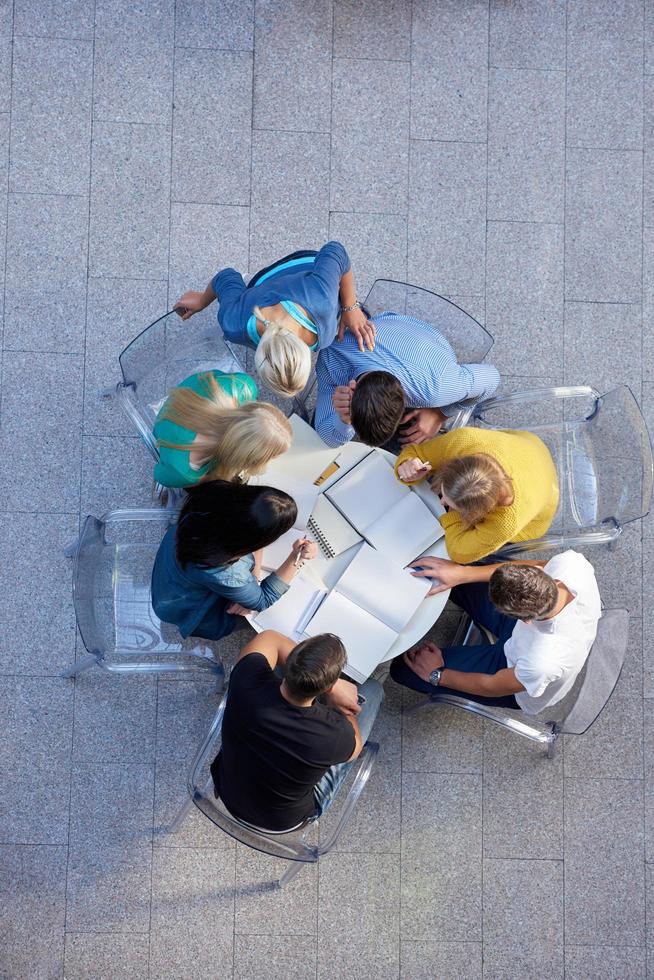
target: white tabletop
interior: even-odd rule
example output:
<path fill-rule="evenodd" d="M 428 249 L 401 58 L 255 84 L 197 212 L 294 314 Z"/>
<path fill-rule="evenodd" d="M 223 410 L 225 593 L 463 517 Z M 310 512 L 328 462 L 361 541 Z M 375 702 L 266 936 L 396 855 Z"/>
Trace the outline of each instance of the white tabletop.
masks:
<path fill-rule="evenodd" d="M 269 466 L 267 473 L 285 475 L 312 483 L 339 454 L 340 470 L 320 486 L 321 493 L 330 486 L 361 459 L 370 452 L 370 448 L 360 443 L 349 443 L 339 449 L 328 448 L 311 428 L 295 415 L 290 420 L 294 430 L 294 438 L 292 448 Z M 424 599 L 381 662 L 390 660 L 410 647 L 424 636 L 440 616 L 449 595 L 448 590 Z M 319 557 L 306 564 L 303 570 L 304 574 L 331 589 L 336 583 L 362 546 L 362 541 L 331 559 Z M 436 518 L 443 510 L 437 497 L 426 484 L 413 488 L 432 512 Z M 448 558 L 444 538 L 440 537 L 431 547 L 425 550 L 422 554 Z M 380 450 L 390 461 L 394 460 L 393 454 Z M 261 483 L 266 483 L 266 472 L 258 478 Z M 252 621 L 253 628 L 260 628 Z"/>

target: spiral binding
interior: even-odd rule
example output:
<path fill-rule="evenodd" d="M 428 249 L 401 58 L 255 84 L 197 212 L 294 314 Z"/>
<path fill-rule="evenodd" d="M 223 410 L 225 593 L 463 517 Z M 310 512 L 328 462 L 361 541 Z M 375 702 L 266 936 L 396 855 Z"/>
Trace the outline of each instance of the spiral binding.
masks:
<path fill-rule="evenodd" d="M 326 558 L 330 559 L 334 557 L 336 553 L 320 528 L 315 521 L 313 517 L 310 517 L 307 526 L 307 530 L 309 530 L 315 538 L 318 545 Z"/>

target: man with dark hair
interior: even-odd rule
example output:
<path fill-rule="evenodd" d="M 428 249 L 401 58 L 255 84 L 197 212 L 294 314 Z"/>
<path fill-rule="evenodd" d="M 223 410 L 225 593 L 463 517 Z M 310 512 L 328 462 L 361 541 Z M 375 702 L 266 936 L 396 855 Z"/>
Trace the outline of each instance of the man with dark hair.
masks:
<path fill-rule="evenodd" d="M 529 714 L 537 714 L 559 701 L 570 691 L 592 647 L 601 613 L 601 601 L 592 565 L 579 553 L 569 550 L 545 562 L 524 560 L 494 564 L 462 566 L 445 559 L 426 557 L 411 563 L 417 567 L 415 575 L 434 578 L 430 595 L 452 588 L 451 599 L 467 612 L 477 624 L 497 637 L 496 641 L 470 646 L 453 646 L 442 649 L 429 642 L 420 643 L 393 661 L 390 674 L 398 683 L 428 693 L 437 688 L 488 704 L 519 708 Z"/>
<path fill-rule="evenodd" d="M 317 394 L 315 429 L 326 444 L 336 448 L 356 436 L 369 445 L 382 445 L 398 432 L 402 444 L 422 442 L 437 435 L 447 417 L 456 413 L 465 400 L 486 398 L 493 394 L 499 384 L 499 373 L 493 366 L 485 364 L 458 364 L 454 350 L 435 326 L 410 316 L 385 311 L 372 318 L 376 333 L 374 350 L 360 351 L 355 337 L 347 332 L 342 342 L 335 342 L 320 351 L 316 364 Z"/>
<path fill-rule="evenodd" d="M 232 671 L 222 729 L 222 747 L 211 767 L 216 794 L 234 816 L 260 829 L 279 832 L 293 830 L 308 818 L 318 816 L 326 809 L 368 737 L 383 698 L 383 689 L 376 680 L 370 679 L 358 689 L 355 684 L 339 677 L 346 663 L 345 649 L 338 636 L 324 633 L 295 645 L 292 640 L 270 629 L 259 634 L 244 647 Z"/>

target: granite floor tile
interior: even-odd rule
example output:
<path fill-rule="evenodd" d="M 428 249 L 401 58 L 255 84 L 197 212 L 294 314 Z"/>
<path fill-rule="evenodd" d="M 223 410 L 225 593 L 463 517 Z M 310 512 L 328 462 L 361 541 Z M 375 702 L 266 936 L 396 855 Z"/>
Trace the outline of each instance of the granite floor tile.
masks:
<path fill-rule="evenodd" d="M 12 113 L 10 190 L 36 193 L 87 194 L 89 181 L 92 66 L 92 46 L 88 41 L 18 37 L 14 41 L 12 91 Z"/>
<path fill-rule="evenodd" d="M 643 691 L 645 698 L 654 698 L 654 654 L 652 650 L 652 639 L 654 635 L 654 610 L 653 606 L 654 586 L 654 561 L 651 551 L 652 534 L 644 538 L 645 549 L 642 564 L 642 588 L 643 606 L 642 629 L 643 659 Z M 634 632 L 638 627 L 638 623 L 634 621 Z"/>
<path fill-rule="evenodd" d="M 562 222 L 564 201 L 565 111 L 565 77 L 563 73 L 532 70 L 493 69 L 489 77 L 488 219 L 498 220 Z"/>
<path fill-rule="evenodd" d="M 627 608 L 632 616 L 640 618 L 642 605 L 641 598 L 641 558 L 643 551 L 642 547 L 640 522 L 635 522 L 624 526 L 622 533 L 613 550 L 604 545 L 581 550 L 593 565 L 601 596 L 608 607 Z"/>
<path fill-rule="evenodd" d="M 101 392 L 117 383 L 121 378 L 118 355 L 143 329 L 167 311 L 167 282 L 163 280 L 90 279 L 88 286 L 87 326 L 84 386 L 84 433 L 93 436 L 135 435 L 136 430 L 115 398 L 102 397 Z"/>
<path fill-rule="evenodd" d="M 277 258 L 303 248 L 319 248 L 329 237 L 329 161 L 330 139 L 328 135 L 315 134 L 311 139 L 299 144 L 292 155 L 277 165 L 271 161 L 271 147 L 286 140 L 287 134 L 270 131 L 253 133 L 252 160 L 252 194 L 250 224 L 249 268 L 253 271 L 266 266 Z"/>
<path fill-rule="evenodd" d="M 88 242 L 88 202 L 79 197 L 9 194 L 5 292 L 4 349 L 62 353 L 80 353 L 85 350 L 86 279 Z"/>
<path fill-rule="evenodd" d="M 146 677 L 108 676 L 95 667 L 79 676 L 75 683 L 75 727 L 73 753 L 76 762 L 101 764 L 114 763 L 150 764 L 154 761 L 155 742 L 156 680 Z"/>
<path fill-rule="evenodd" d="M 340 854 L 326 856 L 319 866 L 318 944 L 318 980 L 324 980 L 336 976 L 349 976 L 362 979 L 372 976 L 387 980 L 398 977 L 399 959 L 398 916 L 399 911 L 400 865 L 399 855 Z M 339 943 L 334 943 L 334 936 L 339 936 Z"/>
<path fill-rule="evenodd" d="M 436 704 L 404 715 L 402 730 L 402 772 L 478 773 L 482 772 L 483 736 L 482 719 L 445 705 Z"/>
<path fill-rule="evenodd" d="M 644 382 L 642 388 L 641 407 L 651 441 L 654 431 L 654 384 L 651 382 Z M 650 540 L 654 534 L 654 515 L 650 509 L 650 513 L 642 522 L 643 539 Z"/>
<path fill-rule="evenodd" d="M 175 19 L 175 35 L 177 45 L 198 48 L 206 48 L 240 50 L 251 50 L 253 46 L 254 24 L 254 0 L 176 0 Z"/>
<path fill-rule="evenodd" d="M 432 940 L 434 935 L 445 941 L 476 941 L 481 939 L 481 900 L 482 798 L 481 775 L 405 773 L 402 778 L 402 881 L 401 936 L 402 940 Z M 438 821 L 434 821 L 434 812 L 439 814 Z"/>
<path fill-rule="evenodd" d="M 0 111 L 5 112 L 9 112 L 11 105 L 12 65 L 12 41 L 8 38 L 0 38 Z"/>
<path fill-rule="evenodd" d="M 249 208 L 212 205 L 195 205 L 173 204 L 172 209 L 168 308 L 172 308 L 177 299 L 188 289 L 203 290 L 214 274 L 221 269 L 230 266 L 246 274 L 248 263 Z M 212 305 L 202 314 L 196 316 L 204 316 L 215 322 L 216 306 Z"/>
<path fill-rule="evenodd" d="M 584 735 L 565 736 L 565 776 L 571 777 L 588 775 L 611 778 L 642 778 L 643 764 L 642 734 L 643 728 L 642 699 L 616 696 L 609 701 L 598 718 Z"/>
<path fill-rule="evenodd" d="M 2 376 L 2 429 L 0 435 L 0 491 L 6 511 L 23 511 L 47 513 L 77 512 L 79 505 L 79 487 L 81 399 L 83 384 L 83 365 L 81 356 L 68 354 L 40 354 L 11 352 L 4 354 Z"/>
<path fill-rule="evenodd" d="M 172 200 L 180 202 L 213 203 L 232 205 L 248 205 L 250 200 L 250 159 L 251 155 L 250 128 L 252 109 L 252 55 L 244 52 L 221 52 L 218 60 L 212 51 L 179 48 L 175 60 L 175 103 L 173 133 Z M 212 126 L 205 126 L 205 119 L 212 118 Z"/>
<path fill-rule="evenodd" d="M 470 141 L 486 139 L 488 40 L 488 5 L 478 0 L 474 0 L 463 7 L 452 0 L 418 0 L 413 4 L 412 38 L 411 135 L 413 139 L 457 140 Z"/>
<path fill-rule="evenodd" d="M 7 3 L 2 5 L 0 8 L 0 37 L 11 37 L 14 29 L 14 4 L 11 5 Z"/>
<path fill-rule="evenodd" d="M 330 55 L 312 51 L 305 46 L 297 51 L 292 58 L 284 60 L 278 48 L 270 44 L 257 42 L 254 66 L 254 91 L 253 124 L 255 130 L 268 130 L 294 132 L 305 134 L 329 133 L 331 117 L 331 69 L 332 63 Z M 280 144 L 280 136 L 276 140 L 276 145 L 281 149 L 292 137 L 287 136 Z"/>
<path fill-rule="evenodd" d="M 645 860 L 650 863 L 654 863 L 654 703 L 651 698 L 645 698 L 643 704 L 643 748 L 644 770 L 644 796 L 645 818 Z"/>
<path fill-rule="evenodd" d="M 568 302 L 565 306 L 564 341 L 564 379 L 566 384 L 591 384 L 603 393 L 622 383 L 630 385 L 638 398 L 642 366 L 641 309 L 640 304 L 620 304 Z M 614 339 L 620 336 L 620 357 L 616 359 L 612 350 Z"/>
<path fill-rule="evenodd" d="M 268 49 L 283 53 L 292 51 L 295 56 L 300 48 L 313 55 L 330 52 L 332 37 L 331 6 L 329 0 L 317 0 L 309 5 L 301 0 L 259 0 L 256 5 L 255 44 L 257 51 Z"/>
<path fill-rule="evenodd" d="M 8 191 L 9 168 L 10 121 L 10 116 L 9 111 L 0 112 L 0 189 L 4 192 Z M 3 192 L 2 204 L 6 204 L 7 199 Z"/>
<path fill-rule="evenodd" d="M 639 301 L 642 275 L 641 262 L 642 155 L 635 151 L 568 149 L 566 164 L 567 169 L 565 258 L 566 268 L 565 296 L 569 300 L 634 303 Z"/>
<path fill-rule="evenodd" d="M 199 975 L 231 975 L 233 960 L 234 896 L 234 852 L 203 849 L 156 848 L 153 855 L 151 940 L 150 951 L 150 977 L 154 980 L 167 980 L 173 976 L 178 980 L 194 980 Z"/>
<path fill-rule="evenodd" d="M 644 101 L 643 132 L 644 164 L 643 198 L 643 206 L 644 226 L 654 225 L 654 76 L 645 76 L 643 80 L 643 97 Z"/>
<path fill-rule="evenodd" d="M 150 914 L 152 863 L 152 845 L 132 841 L 128 843 L 108 844 L 96 838 L 71 845 L 69 852 L 66 899 L 66 934 L 77 932 L 147 934 L 150 927 Z"/>
<path fill-rule="evenodd" d="M 483 860 L 483 883 L 484 977 L 495 980 L 519 980 L 527 976 L 537 978 L 557 977 L 562 979 L 564 975 L 563 950 L 563 861 L 495 860 Z"/>
<path fill-rule="evenodd" d="M 334 56 L 358 59 L 409 61 L 410 57 L 411 13 L 409 6 L 400 0 L 341 0 L 334 6 Z"/>
<path fill-rule="evenodd" d="M 70 787 L 70 766 L 68 760 L 49 763 L 45 765 L 22 760 L 14 760 L 4 767 L 0 776 L 0 843 L 5 844 L 30 845 L 66 845 L 68 838 Z"/>
<path fill-rule="evenodd" d="M 336 131 L 332 136 L 330 209 L 334 211 L 401 214 L 406 214 L 407 202 L 407 172 L 409 157 L 408 143 L 405 137 L 384 139 L 377 136 L 371 137 L 361 144 L 356 155 L 351 152 L 351 134 Z"/>
<path fill-rule="evenodd" d="M 166 760 L 156 763 L 154 811 L 154 846 L 167 848 L 180 847 L 214 848 L 234 850 L 234 841 L 212 823 L 204 814 L 195 807 L 187 814 L 182 825 L 173 833 L 168 830 L 188 798 L 188 777 L 191 765 L 176 759 Z"/>
<path fill-rule="evenodd" d="M 632 0 L 622 0 L 614 4 L 596 3 L 591 0 L 582 0 L 569 8 L 567 26 L 567 137 L 569 145 L 589 147 L 618 147 L 622 149 L 639 149 L 642 145 L 643 4 Z"/>
<path fill-rule="evenodd" d="M 130 846 L 131 842 L 148 843 L 152 836 L 154 781 L 154 767 L 150 764 L 100 764 L 82 765 L 78 763 L 72 775 L 70 841 L 74 845 L 100 840 L 105 844 Z"/>
<path fill-rule="evenodd" d="M 484 737 L 483 816 L 483 839 L 484 855 L 489 858 L 548 859 L 560 859 L 563 855 L 563 754 L 561 746 L 557 746 L 554 759 L 548 760 L 542 747 L 487 722 Z"/>
<path fill-rule="evenodd" d="M 433 980 L 437 977 L 441 980 L 482 980 L 482 943 L 465 942 L 454 943 L 435 940 L 430 942 L 406 941 L 401 942 L 401 975 L 414 980 Z"/>
<path fill-rule="evenodd" d="M 82 513 L 100 517 L 108 511 L 128 507 L 152 507 L 153 477 L 154 462 L 145 445 L 138 436 L 84 436 L 82 480 Z"/>
<path fill-rule="evenodd" d="M 316 968 L 316 937 L 294 935 L 291 941 L 285 935 L 267 936 L 246 936 L 236 935 L 234 943 L 234 980 L 304 980 L 308 976 L 314 976 Z"/>
<path fill-rule="evenodd" d="M 174 25 L 174 0 L 160 0 L 140 5 L 124 0 L 100 0 L 96 4 L 94 99 L 93 111 L 96 118 L 116 122 L 170 124 L 172 111 Z"/>
<path fill-rule="evenodd" d="M 612 980 L 618 976 L 623 980 L 645 980 L 647 975 L 646 962 L 646 949 L 636 947 L 620 947 L 599 945 L 591 946 L 579 946 L 567 945 L 565 951 L 565 972 L 566 980 L 586 980 L 591 977 L 595 980 Z"/>
<path fill-rule="evenodd" d="M 147 278 L 166 278 L 168 274 L 169 204 L 170 178 L 170 131 L 168 126 L 111 123 L 98 120 L 94 126 L 90 217 L 89 272 L 91 276 Z"/>
<path fill-rule="evenodd" d="M 575 945 L 593 945 L 598 936 L 610 934 L 613 945 L 640 946 L 645 942 L 645 888 L 643 874 L 643 780 L 583 778 L 565 779 L 565 928 L 566 942 Z M 598 840 L 602 840 L 602 848 L 597 847 Z"/>
<path fill-rule="evenodd" d="M 37 37 L 60 38 L 75 38 L 89 40 L 93 40 L 94 26 L 93 8 L 83 0 L 68 0 L 64 4 L 58 0 L 14 0 L 14 32 L 18 35 L 24 34 Z"/>
<path fill-rule="evenodd" d="M 4 558 L 0 571 L 0 672 L 30 675 L 53 674 L 67 666 L 75 656 L 75 622 L 71 598 L 72 562 L 63 555 L 63 549 L 78 533 L 78 521 L 75 515 L 60 515 L 55 519 L 45 514 L 0 514 L 0 548 Z M 29 630 L 29 642 L 26 642 L 26 626 Z"/>
<path fill-rule="evenodd" d="M 642 377 L 644 382 L 654 382 L 654 331 L 650 328 L 654 315 L 654 210 L 653 208 L 652 226 L 648 228 L 647 219 L 643 231 L 643 289 L 642 293 L 643 315 Z"/>
<path fill-rule="evenodd" d="M 157 763 L 175 761 L 185 770 L 190 764 L 209 729 L 222 697 L 213 690 L 214 686 L 212 680 L 184 678 L 178 681 L 161 679 L 158 686 L 157 729 Z"/>
<path fill-rule="evenodd" d="M 490 0 L 490 63 L 491 67 L 557 69 L 564 70 L 566 65 L 566 8 L 563 0 L 519 0 L 508 5 L 501 0 Z"/>
<path fill-rule="evenodd" d="M 352 266 L 358 296 L 364 298 L 376 279 L 386 278 L 402 282 L 406 281 L 407 231 L 406 218 L 401 215 L 372 214 L 332 212 L 329 222 L 329 237 L 346 243 Z"/>
<path fill-rule="evenodd" d="M 118 934 L 106 935 L 95 933 L 67 933 L 65 945 L 64 972 L 65 980 L 88 980 L 100 976 L 112 977 L 112 980 L 143 980 L 148 971 L 149 941 L 147 936 L 127 936 Z"/>
<path fill-rule="evenodd" d="M 280 891 L 275 885 L 288 868 L 288 861 L 274 858 L 239 844 L 236 849 L 236 877 L 234 934 L 303 936 L 315 935 L 318 903 L 318 869 L 316 864 L 307 864 L 295 878 Z"/>
<path fill-rule="evenodd" d="M 502 374 L 532 374 L 532 365 L 542 365 L 545 372 L 556 377 L 562 371 L 563 349 L 561 326 L 563 315 L 563 256 L 564 238 L 562 225 L 490 222 L 488 226 L 487 292 L 486 327 L 496 339 L 490 357 Z"/>
<path fill-rule="evenodd" d="M 39 978 L 43 980 L 59 980 L 63 967 L 66 866 L 66 847 L 45 847 L 1 846 L 0 851 L 0 929 L 3 949 L 3 968 L 9 978 Z"/>
<path fill-rule="evenodd" d="M 646 74 L 654 74 L 654 8 L 650 0 L 646 0 L 644 7 L 644 69 Z"/>
<path fill-rule="evenodd" d="M 413 141 L 411 146 L 408 235 L 408 280 L 448 295 L 452 293 L 483 293 L 485 288 L 486 151 L 483 146 L 454 143 L 436 143 Z"/>
<path fill-rule="evenodd" d="M 338 58 L 334 60 L 332 93 L 333 97 L 333 132 L 357 131 L 363 136 L 371 137 L 386 133 L 395 137 L 408 137 L 409 127 L 409 100 L 410 78 L 408 65 L 393 61 L 372 66 L 372 72 L 362 78 L 358 70 L 359 62 L 355 59 Z"/>

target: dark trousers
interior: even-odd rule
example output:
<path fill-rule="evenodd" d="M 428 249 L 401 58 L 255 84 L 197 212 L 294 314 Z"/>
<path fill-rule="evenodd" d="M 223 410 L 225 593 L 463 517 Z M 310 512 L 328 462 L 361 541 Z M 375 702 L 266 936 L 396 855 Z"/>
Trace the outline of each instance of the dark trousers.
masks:
<path fill-rule="evenodd" d="M 503 647 L 511 635 L 517 620 L 499 612 L 489 599 L 487 582 L 462 585 L 453 588 L 450 595 L 452 601 L 470 615 L 474 621 L 492 632 L 499 639 L 494 643 L 446 647 L 442 651 L 446 667 L 463 672 L 493 674 L 508 666 Z M 435 690 L 464 697 L 487 705 L 514 708 L 519 707 L 513 695 L 498 697 L 487 697 L 453 690 L 440 685 L 436 688 L 418 676 L 405 662 L 400 655 L 391 664 L 390 675 L 397 683 L 431 695 Z"/>

